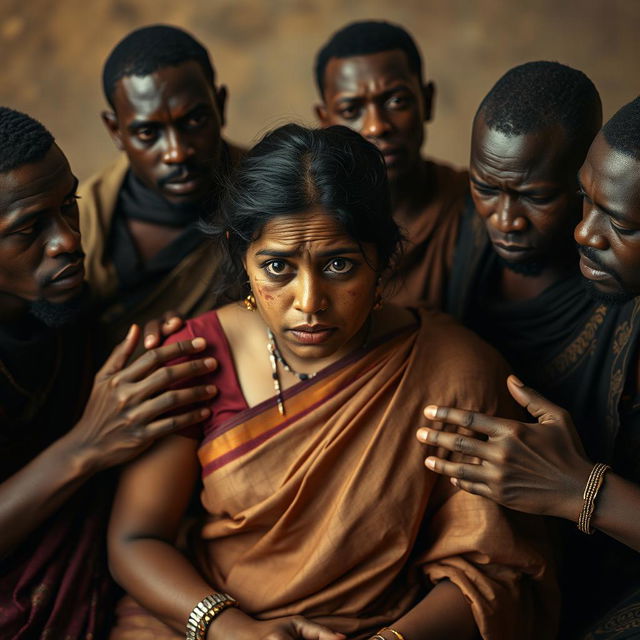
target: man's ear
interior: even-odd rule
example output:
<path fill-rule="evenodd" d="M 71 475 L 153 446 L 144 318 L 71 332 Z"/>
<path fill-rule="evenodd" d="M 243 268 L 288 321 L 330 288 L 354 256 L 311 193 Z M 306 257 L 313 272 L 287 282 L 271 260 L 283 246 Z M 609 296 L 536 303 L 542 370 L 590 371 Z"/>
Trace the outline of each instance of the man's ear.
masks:
<path fill-rule="evenodd" d="M 330 125 L 327 107 L 324 103 L 319 103 L 314 106 L 314 110 L 317 120 L 318 118 L 319 123 L 322 127 L 326 127 Z"/>
<path fill-rule="evenodd" d="M 220 85 L 215 91 L 215 99 L 218 110 L 220 116 L 221 124 L 221 128 L 225 126 L 226 122 L 226 115 L 225 111 L 228 94 L 227 89 L 225 85 Z"/>
<path fill-rule="evenodd" d="M 101 114 L 101 118 L 112 140 L 117 148 L 121 151 L 124 149 L 122 142 L 120 129 L 116 115 L 110 111 L 103 111 Z"/>
<path fill-rule="evenodd" d="M 432 81 L 422 86 L 422 90 L 424 106 L 424 122 L 430 122 L 433 117 L 433 108 L 435 97 L 435 86 Z"/>

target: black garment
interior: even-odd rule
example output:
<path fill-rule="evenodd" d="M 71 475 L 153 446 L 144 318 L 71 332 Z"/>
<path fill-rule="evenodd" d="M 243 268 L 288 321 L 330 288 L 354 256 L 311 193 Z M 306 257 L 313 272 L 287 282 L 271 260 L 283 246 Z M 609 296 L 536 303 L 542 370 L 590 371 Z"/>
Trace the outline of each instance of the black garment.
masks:
<path fill-rule="evenodd" d="M 190 253 L 204 241 L 204 236 L 197 226 L 201 216 L 207 213 L 204 205 L 179 207 L 172 205 L 160 196 L 143 185 L 129 170 L 119 194 L 111 231 L 106 251 L 111 255 L 118 276 L 119 286 L 119 301 L 124 308 L 131 308 L 146 298 L 163 278 L 170 272 Z M 126 223 L 130 219 L 137 219 L 164 225 L 183 228 L 182 233 L 173 241 L 152 258 L 145 262 L 140 255 Z"/>
<path fill-rule="evenodd" d="M 582 285 L 581 276 L 576 273 L 554 284 L 535 299 L 513 302 L 497 300 L 493 293 L 501 268 L 499 259 L 493 250 L 483 223 L 470 202 L 464 214 L 455 254 L 454 266 L 448 290 L 446 309 L 496 347 L 512 365 L 516 374 L 526 383 L 569 411 L 577 427 L 589 458 L 594 461 L 610 463 L 617 474 L 640 484 L 640 400 L 625 388 L 637 359 L 640 340 L 640 297 L 624 305 L 612 305 L 594 301 Z M 588 536 L 579 533 L 574 524 L 562 523 L 567 544 L 563 582 L 565 628 L 559 636 L 564 640 L 608 609 L 630 589 L 640 587 L 640 554 L 600 533 Z"/>
<path fill-rule="evenodd" d="M 51 637 L 79 640 L 86 637 L 107 638 L 116 590 L 107 567 L 105 537 L 114 485 L 112 476 L 102 472 L 86 483 L 6 556 L 0 559 L 0 637 L 23 639 Z M 81 416 L 92 386 L 95 371 L 90 331 L 83 320 L 62 330 L 46 328 L 35 319 L 26 318 L 19 326 L 0 326 L 0 482 L 4 482 L 70 429 Z"/>

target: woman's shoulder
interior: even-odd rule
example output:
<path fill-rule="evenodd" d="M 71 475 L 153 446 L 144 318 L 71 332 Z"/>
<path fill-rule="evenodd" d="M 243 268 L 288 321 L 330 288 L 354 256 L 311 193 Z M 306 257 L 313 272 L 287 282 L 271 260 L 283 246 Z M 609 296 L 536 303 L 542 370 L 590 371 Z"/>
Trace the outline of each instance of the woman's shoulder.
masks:
<path fill-rule="evenodd" d="M 419 341 L 433 358 L 440 358 L 445 359 L 449 362 L 455 362 L 468 369 L 485 370 L 488 366 L 502 371 L 508 368 L 507 364 L 497 350 L 474 332 L 460 323 L 455 317 L 438 310 L 423 308 L 416 310 L 420 324 Z"/>
<path fill-rule="evenodd" d="M 212 310 L 192 318 L 186 320 L 182 328 L 174 333 L 166 339 L 165 344 L 169 344 L 198 337 L 203 337 L 209 342 L 217 340 L 221 333 L 221 328 L 217 310 Z"/>

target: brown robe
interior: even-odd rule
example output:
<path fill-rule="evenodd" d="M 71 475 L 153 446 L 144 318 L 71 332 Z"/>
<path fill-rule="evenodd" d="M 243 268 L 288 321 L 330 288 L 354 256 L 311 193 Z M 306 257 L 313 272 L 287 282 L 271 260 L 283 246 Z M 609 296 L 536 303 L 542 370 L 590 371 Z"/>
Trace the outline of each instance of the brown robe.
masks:
<path fill-rule="evenodd" d="M 82 183 L 78 190 L 82 244 L 86 255 L 85 262 L 86 278 L 90 285 L 98 308 L 102 309 L 101 315 L 108 349 L 123 339 L 130 325 L 135 322 L 143 326 L 147 321 L 158 318 L 167 310 L 176 311 L 185 318 L 190 318 L 214 307 L 217 301 L 213 288 L 218 272 L 219 256 L 215 248 L 214 241 L 203 236 L 202 242 L 195 250 L 181 260 L 171 272 L 163 278 L 146 298 L 131 308 L 126 308 L 118 298 L 118 278 L 115 266 L 106 249 L 111 231 L 119 193 L 129 168 L 128 158 L 123 153 L 114 164 Z M 236 164 L 243 152 L 237 148 L 227 145 L 231 164 Z"/>
<path fill-rule="evenodd" d="M 396 216 L 396 221 L 400 226 L 405 236 L 402 256 L 388 282 L 386 299 L 400 306 L 410 306 L 422 301 L 432 308 L 443 308 L 447 284 L 453 264 L 453 258 L 461 219 L 468 193 L 468 173 L 430 160 L 424 160 L 425 192 L 424 205 L 420 212 L 410 217 Z"/>

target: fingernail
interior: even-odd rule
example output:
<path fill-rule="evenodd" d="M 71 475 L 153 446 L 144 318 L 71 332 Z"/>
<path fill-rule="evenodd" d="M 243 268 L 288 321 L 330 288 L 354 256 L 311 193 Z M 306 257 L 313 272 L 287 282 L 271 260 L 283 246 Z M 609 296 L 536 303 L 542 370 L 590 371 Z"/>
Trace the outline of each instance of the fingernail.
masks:
<path fill-rule="evenodd" d="M 129 329 L 126 337 L 127 339 L 130 338 L 135 330 L 136 326 L 134 323 L 133 325 L 131 325 Z"/>
<path fill-rule="evenodd" d="M 211 395 L 212 394 L 216 393 L 217 389 L 216 386 L 212 385 L 207 385 L 206 388 L 206 392 Z"/>
<path fill-rule="evenodd" d="M 433 469 L 435 468 L 435 460 L 432 458 L 428 458 L 425 460 L 425 464 L 428 468 Z"/>
<path fill-rule="evenodd" d="M 426 429 L 422 428 L 417 431 L 417 437 L 420 441 L 425 442 L 427 442 L 428 438 L 428 432 Z"/>
<path fill-rule="evenodd" d="M 196 338 L 192 340 L 192 346 L 197 349 L 201 349 L 205 347 L 206 346 L 206 342 L 204 338 Z"/>
<path fill-rule="evenodd" d="M 206 368 L 211 369 L 215 368 L 216 364 L 216 360 L 213 358 L 205 358 L 204 363 Z"/>
<path fill-rule="evenodd" d="M 424 414 L 427 418 L 431 419 L 435 419 L 437 414 L 437 411 L 438 407 L 434 405 L 428 405 L 424 410 Z"/>
<path fill-rule="evenodd" d="M 200 415 L 204 418 L 208 417 L 210 414 L 211 413 L 209 409 L 203 409 L 200 411 Z"/>
<path fill-rule="evenodd" d="M 450 481 L 453 486 L 458 487 L 458 479 L 456 478 L 450 478 Z"/>
<path fill-rule="evenodd" d="M 525 386 L 524 384 L 516 375 L 512 374 L 511 374 L 510 378 L 515 385 L 519 387 L 523 387 Z"/>
<path fill-rule="evenodd" d="M 155 339 L 153 336 L 149 335 L 145 337 L 144 344 L 146 348 L 148 348 L 152 347 L 155 343 Z"/>

